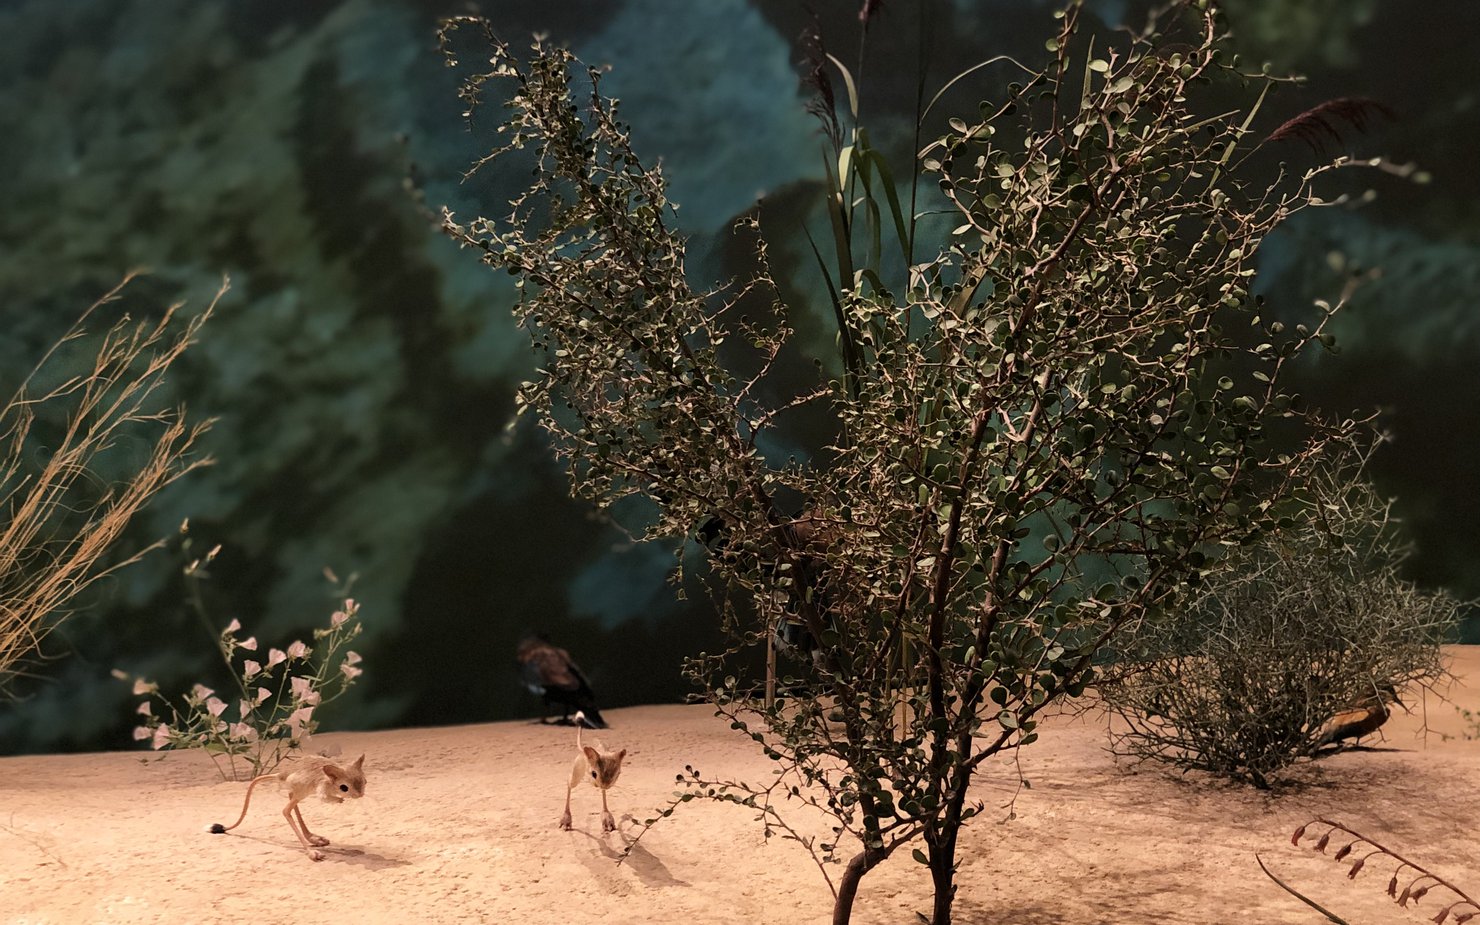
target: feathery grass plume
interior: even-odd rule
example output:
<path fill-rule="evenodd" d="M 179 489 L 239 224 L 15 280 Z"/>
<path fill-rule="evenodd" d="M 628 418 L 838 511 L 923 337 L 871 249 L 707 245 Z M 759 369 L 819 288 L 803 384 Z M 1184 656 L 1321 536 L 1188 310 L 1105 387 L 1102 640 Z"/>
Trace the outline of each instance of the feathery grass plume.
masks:
<path fill-rule="evenodd" d="M 1365 133 L 1379 115 L 1389 120 L 1397 119 L 1395 113 L 1381 102 L 1366 97 L 1344 97 L 1326 101 L 1301 113 L 1281 124 L 1265 138 L 1265 144 L 1291 139 L 1298 139 L 1307 145 L 1316 156 L 1326 156 L 1326 144 L 1339 145 L 1344 141 L 1341 129 L 1343 124 L 1360 133 Z"/>
<path fill-rule="evenodd" d="M 816 118 L 821 125 L 821 130 L 835 152 L 841 149 L 844 143 L 844 134 L 837 112 L 836 94 L 830 74 L 830 67 L 819 21 L 815 15 L 803 32 L 799 43 L 804 51 L 802 85 L 813 91 L 805 106 L 806 112 Z"/>
<path fill-rule="evenodd" d="M 170 306 L 157 320 L 134 322 L 126 316 L 97 334 L 87 329 L 135 276 L 131 274 L 86 310 L 50 349 L 0 409 L 0 575 L 0 689 L 19 675 L 78 595 L 101 578 L 140 559 L 159 543 L 109 560 L 115 546 L 132 519 L 160 491 L 191 470 L 210 462 L 192 452 L 210 422 L 187 424 L 184 408 L 161 409 L 159 395 L 170 370 L 197 337 L 227 287 L 225 280 L 207 308 L 179 326 L 176 322 L 179 305 Z M 141 462 L 121 460 L 124 444 L 147 434 L 151 444 Z M 66 366 L 79 351 L 91 357 L 76 373 Z"/>

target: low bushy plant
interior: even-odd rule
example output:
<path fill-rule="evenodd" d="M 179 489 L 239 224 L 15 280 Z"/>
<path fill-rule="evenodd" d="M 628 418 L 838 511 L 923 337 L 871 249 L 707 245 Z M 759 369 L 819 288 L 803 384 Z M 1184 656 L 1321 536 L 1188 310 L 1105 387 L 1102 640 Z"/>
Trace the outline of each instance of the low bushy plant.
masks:
<path fill-rule="evenodd" d="M 1441 644 L 1457 624 L 1459 603 L 1446 593 L 1421 590 L 1400 576 L 1407 550 L 1390 515 L 1390 505 L 1363 476 L 1363 460 L 1350 455 L 1344 464 L 1322 467 L 1299 497 L 1303 507 L 1288 526 L 1251 547 L 1233 550 L 1179 609 L 1144 623 L 1124 641 L 1126 657 L 1100 688 L 1124 725 L 1111 728 L 1113 748 L 1120 754 L 1209 771 L 1267 788 L 1277 772 L 1332 745 L 1328 732 L 1333 716 L 1363 704 L 1375 709 L 1395 693 L 1433 683 L 1444 675 Z"/>
<path fill-rule="evenodd" d="M 256 636 L 241 638 L 242 626 L 235 618 L 215 637 L 222 658 L 232 673 L 235 690 L 223 696 L 200 682 L 175 700 L 162 693 L 157 682 L 117 671 L 114 675 L 133 682 L 133 694 L 142 698 L 137 711 L 143 721 L 134 731 L 135 740 L 148 741 L 155 750 L 199 748 L 207 752 L 224 779 L 241 779 L 269 773 L 319 727 L 315 712 L 344 693 L 362 672 L 360 655 L 347 647 L 361 632 L 358 602 L 347 597 L 325 626 L 313 629 L 313 646 L 297 638 L 282 649 L 269 648 L 263 656 Z M 194 581 L 218 550 L 213 550 L 202 560 L 192 561 L 186 568 L 187 581 Z"/>

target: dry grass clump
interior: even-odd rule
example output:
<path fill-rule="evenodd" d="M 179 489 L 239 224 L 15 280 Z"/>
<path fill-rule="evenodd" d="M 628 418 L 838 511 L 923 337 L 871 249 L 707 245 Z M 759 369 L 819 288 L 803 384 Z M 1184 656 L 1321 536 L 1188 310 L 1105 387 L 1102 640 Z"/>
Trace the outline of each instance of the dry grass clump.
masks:
<path fill-rule="evenodd" d="M 228 286 L 224 282 L 206 311 L 177 326 L 177 304 L 156 320 L 137 322 L 125 315 L 100 334 L 88 333 L 87 324 L 133 279 L 131 274 L 85 311 L 43 357 L 0 409 L 0 688 L 12 682 L 76 597 L 99 579 L 141 558 L 153 545 L 118 558 L 109 555 L 130 521 L 157 493 L 189 471 L 210 461 L 191 452 L 210 422 L 187 424 L 183 407 L 161 410 L 157 394 L 172 366 L 194 340 Z M 143 438 L 149 446 L 142 459 L 134 457 L 133 443 Z M 68 368 L 80 354 L 75 373 Z"/>

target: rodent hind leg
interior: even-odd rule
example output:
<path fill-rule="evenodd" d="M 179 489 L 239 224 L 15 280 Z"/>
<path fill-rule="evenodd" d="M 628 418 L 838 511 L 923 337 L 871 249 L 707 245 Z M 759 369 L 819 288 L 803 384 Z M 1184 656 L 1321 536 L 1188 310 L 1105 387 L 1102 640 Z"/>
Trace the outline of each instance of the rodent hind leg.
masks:
<path fill-rule="evenodd" d="M 329 845 L 330 841 L 325 837 L 313 833 L 309 830 L 297 804 L 293 804 L 293 809 L 297 824 L 311 845 L 320 847 Z"/>
<path fill-rule="evenodd" d="M 308 839 L 295 823 L 294 815 L 297 810 L 297 800 L 293 798 L 283 810 L 284 817 L 304 847 L 309 858 L 314 861 L 322 861 L 325 855 L 312 843 Z"/>

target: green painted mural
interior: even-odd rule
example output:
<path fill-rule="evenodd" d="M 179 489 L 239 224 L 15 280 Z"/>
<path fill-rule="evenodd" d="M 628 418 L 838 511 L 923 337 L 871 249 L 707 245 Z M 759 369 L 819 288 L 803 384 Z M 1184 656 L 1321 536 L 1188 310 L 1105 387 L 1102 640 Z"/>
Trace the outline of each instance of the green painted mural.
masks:
<path fill-rule="evenodd" d="M 218 418 L 206 441 L 215 463 L 170 490 L 136 527 L 134 545 L 172 536 L 187 517 L 195 548 L 223 545 L 205 585 L 210 613 L 282 644 L 333 609 L 324 570 L 351 576 L 363 608 L 365 677 L 325 720 L 340 727 L 467 722 L 538 714 L 539 702 L 519 686 L 513 648 L 529 632 L 545 632 L 585 666 L 603 706 L 682 699 L 678 662 L 718 634 L 700 593 L 679 601 L 667 581 L 676 551 L 639 545 L 567 497 L 564 478 L 537 429 L 511 425 L 514 390 L 535 360 L 508 312 L 515 289 L 443 238 L 406 186 L 411 176 L 430 202 L 493 215 L 525 178 L 461 174 L 489 142 L 487 124 L 463 122 L 454 79 L 436 51 L 436 20 L 465 6 L 448 0 L 259 0 L 0 0 L 0 324 L 0 386 L 8 391 L 79 311 L 133 267 L 151 269 L 116 309 L 149 314 L 180 298 L 198 312 L 227 274 L 233 286 L 172 385 L 194 414 Z M 1227 13 L 1248 57 L 1310 74 L 1307 82 L 1271 104 L 1271 124 L 1329 97 L 1371 96 L 1395 111 L 1353 144 L 1421 165 L 1431 183 L 1383 182 L 1370 205 L 1307 216 L 1282 236 L 1258 281 L 1276 312 L 1318 296 L 1353 266 L 1382 268 L 1337 325 L 1343 351 L 1304 370 L 1309 395 L 1339 412 L 1380 408 L 1392 440 L 1376 457 L 1380 488 L 1393 494 L 1415 545 L 1412 577 L 1471 599 L 1480 594 L 1480 410 L 1480 84 L 1469 47 L 1440 37 L 1480 33 L 1480 7 L 1470 1 L 1306 3 L 1293 0 L 1228 0 Z M 820 227 L 818 142 L 796 71 L 809 12 L 796 0 L 522 0 L 488 5 L 490 17 L 510 42 L 542 30 L 611 70 L 605 88 L 621 98 L 640 150 L 666 165 L 698 280 L 723 280 L 742 259 L 729 225 L 761 197 L 780 275 L 797 292 L 819 289 L 799 226 Z M 181 688 L 218 670 L 210 637 L 186 605 L 178 542 L 121 573 L 47 641 L 43 660 L 0 707 L 0 752 L 128 746 L 133 703 L 114 667 Z M 1053 5 L 1039 0 L 942 0 L 933 4 L 929 73 L 938 80 L 989 54 L 1038 49 Z M 876 146 L 908 157 L 919 39 L 909 4 L 887 4 L 862 77 Z M 852 36 L 857 3 L 814 2 L 824 35 Z M 817 355 L 831 352 L 819 297 L 816 319 L 794 319 Z M 1089 3 L 1107 27 L 1136 14 L 1141 2 Z M 947 102 L 971 108 L 986 89 L 961 87 Z"/>

